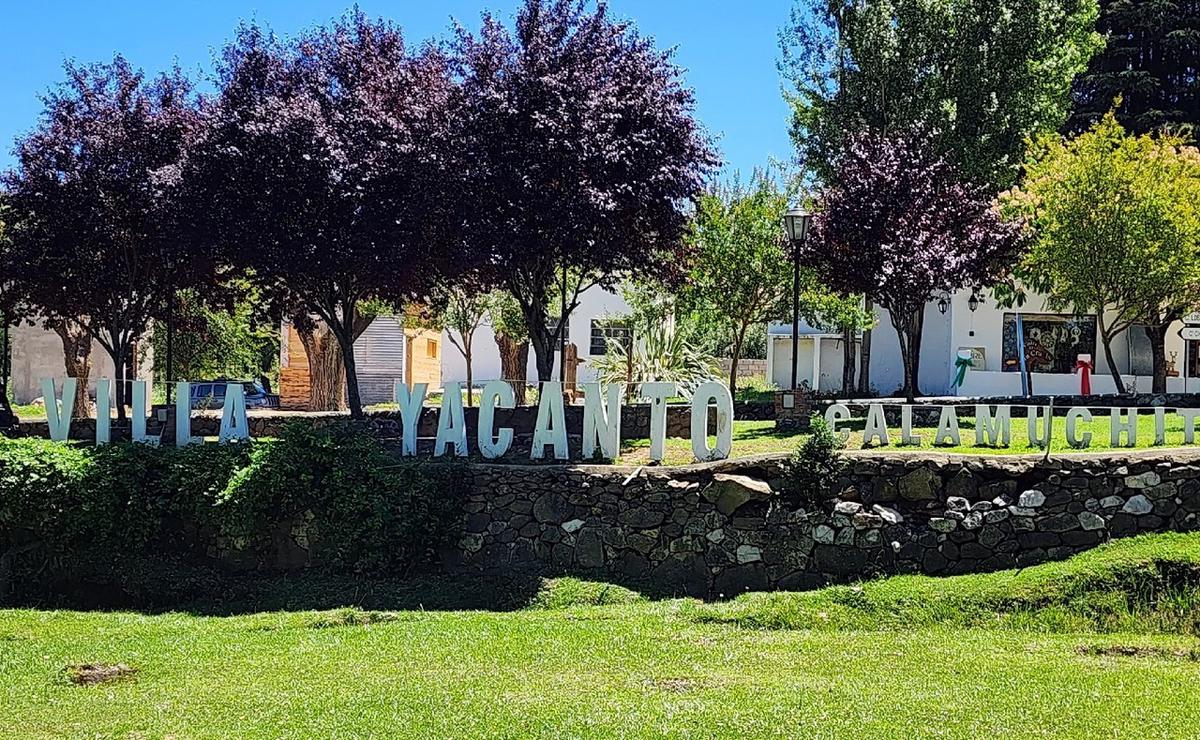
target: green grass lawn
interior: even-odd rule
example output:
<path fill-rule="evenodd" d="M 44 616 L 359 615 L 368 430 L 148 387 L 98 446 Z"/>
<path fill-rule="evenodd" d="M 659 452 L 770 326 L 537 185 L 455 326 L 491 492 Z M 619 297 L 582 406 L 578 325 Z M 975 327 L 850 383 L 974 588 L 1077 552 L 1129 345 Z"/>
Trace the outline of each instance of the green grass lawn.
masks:
<path fill-rule="evenodd" d="M 1121 542 L 1068 561 L 1009 573 L 941 579 L 905 577 L 802 594 L 748 595 L 727 603 L 643 599 L 623 589 L 565 579 L 549 583 L 523 608 L 511 611 L 281 612 L 222 617 L 18 610 L 0 611 L 0 725 L 5 736 L 134 737 L 660 737 L 1195 737 L 1200 724 L 1200 649 L 1194 616 L 1180 616 L 1179 605 L 1195 605 L 1200 563 L 1200 535 L 1165 535 Z M 79 686 L 69 677 L 96 663 L 124 666 L 134 672 L 125 679 Z"/>
<path fill-rule="evenodd" d="M 900 452 L 917 450 L 979 454 L 1038 454 L 1045 451 L 1030 445 L 1026 418 L 1013 418 L 1011 425 L 1011 438 L 1009 447 L 975 447 L 975 418 L 959 418 L 961 446 L 934 446 L 935 427 L 915 427 L 913 431 L 923 439 L 920 446 L 899 446 L 900 430 L 889 426 L 890 445 L 887 449 Z M 743 457 L 753 455 L 794 451 L 807 435 L 776 432 L 773 421 L 734 421 L 733 425 L 733 445 L 731 457 Z M 1107 412 L 1095 412 L 1091 423 L 1078 423 L 1079 434 L 1089 430 L 1093 434 L 1089 451 L 1113 450 L 1110 442 L 1110 419 Z M 683 465 L 695 462 L 689 439 L 666 439 L 664 465 Z M 624 441 L 620 464 L 646 464 L 649 460 L 649 439 Z M 1165 447 L 1184 447 L 1183 419 L 1168 413 L 1165 419 Z M 1138 421 L 1137 449 L 1152 448 L 1154 440 L 1154 418 L 1150 415 L 1139 415 Z M 1051 452 L 1076 452 L 1066 441 L 1065 417 L 1055 417 L 1051 440 Z M 863 434 L 864 420 L 860 418 L 846 421 L 839 427 L 851 430 L 846 449 L 863 449 Z M 715 443 L 715 437 L 709 437 L 710 446 Z"/>
<path fill-rule="evenodd" d="M 23 420 L 42 420 L 46 418 L 45 406 L 31 404 L 27 405 L 19 405 L 13 404 L 11 407 L 14 414 L 19 418 Z"/>

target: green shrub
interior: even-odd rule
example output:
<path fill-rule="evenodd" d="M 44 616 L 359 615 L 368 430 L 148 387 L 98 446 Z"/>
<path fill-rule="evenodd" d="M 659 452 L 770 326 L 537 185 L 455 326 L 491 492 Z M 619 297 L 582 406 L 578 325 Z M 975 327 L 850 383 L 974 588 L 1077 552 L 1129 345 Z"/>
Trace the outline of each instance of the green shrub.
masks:
<path fill-rule="evenodd" d="M 189 556 L 204 549 L 196 534 L 199 530 L 216 530 L 212 504 L 234 470 L 248 459 L 246 446 L 196 446 L 180 449 L 121 443 L 97 448 L 39 440 L 4 440 L 0 440 L 0 596 L 7 592 L 9 582 L 37 577 L 44 581 L 117 581 L 137 558 Z"/>
<path fill-rule="evenodd" d="M 785 467 L 786 495 L 799 503 L 807 505 L 819 505 L 836 493 L 833 488 L 845 467 L 845 461 L 840 454 L 844 444 L 821 415 L 813 414 L 810 423 L 810 433 L 792 455 Z"/>
<path fill-rule="evenodd" d="M 429 558 L 446 537 L 461 508 L 460 470 L 451 463 L 401 462 L 372 435 L 344 427 L 316 428 L 298 423 L 287 428 L 278 440 L 257 443 L 247 466 L 236 472 L 222 495 L 223 519 L 228 533 L 263 548 L 272 547 L 271 532 L 303 522 L 313 562 L 338 570 L 393 574 Z"/>
<path fill-rule="evenodd" d="M 308 522 L 309 553 L 305 563 L 332 572 L 395 573 L 429 557 L 449 533 L 461 509 L 460 469 L 454 464 L 401 462 L 371 434 L 340 427 L 318 430 L 295 424 L 276 440 L 227 445 L 195 445 L 179 449 L 125 443 L 96 447 L 36 440 L 0 439 L 0 599 L 17 584 L 25 595 L 87 587 L 100 592 L 110 586 L 138 599 L 162 590 L 201 588 L 218 576 L 214 555 L 225 555 L 230 543 L 240 544 L 254 566 L 281 565 L 277 538 L 300 520 Z"/>
<path fill-rule="evenodd" d="M 764 376 L 754 376 L 738 378 L 738 385 L 736 393 L 736 400 L 750 402 L 772 402 L 775 394 L 778 390 L 778 386 Z"/>

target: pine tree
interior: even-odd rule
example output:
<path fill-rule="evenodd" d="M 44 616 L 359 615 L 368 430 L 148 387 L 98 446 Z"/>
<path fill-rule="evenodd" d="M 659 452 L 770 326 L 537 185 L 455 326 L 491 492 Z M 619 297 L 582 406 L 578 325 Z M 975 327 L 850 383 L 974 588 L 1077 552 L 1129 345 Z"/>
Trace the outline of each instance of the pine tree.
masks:
<path fill-rule="evenodd" d="M 1096 29 L 1107 38 L 1107 47 L 1092 60 L 1086 71 L 1077 76 L 1072 89 L 1074 109 L 1065 127 L 1070 133 L 1086 130 L 1102 118 L 1118 96 L 1123 99 L 1116 117 L 1125 129 L 1135 134 L 1146 133 L 1168 126 L 1188 125 L 1200 127 L 1200 0 L 1101 0 L 1101 14 Z"/>

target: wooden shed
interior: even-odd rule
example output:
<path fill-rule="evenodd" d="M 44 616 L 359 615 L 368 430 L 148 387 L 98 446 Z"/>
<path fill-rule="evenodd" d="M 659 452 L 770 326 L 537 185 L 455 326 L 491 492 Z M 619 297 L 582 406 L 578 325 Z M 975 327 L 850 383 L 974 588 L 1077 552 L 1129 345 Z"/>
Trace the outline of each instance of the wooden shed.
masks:
<path fill-rule="evenodd" d="M 394 382 L 403 380 L 410 388 L 416 383 L 425 382 L 432 388 L 441 388 L 441 333 L 435 330 L 404 328 L 401 316 L 380 316 L 375 319 L 355 342 L 355 355 L 360 393 L 364 406 L 394 401 Z M 290 323 L 285 323 L 282 329 L 285 338 L 281 343 L 280 397 L 281 409 L 307 410 L 309 397 L 309 365 L 302 341 Z"/>

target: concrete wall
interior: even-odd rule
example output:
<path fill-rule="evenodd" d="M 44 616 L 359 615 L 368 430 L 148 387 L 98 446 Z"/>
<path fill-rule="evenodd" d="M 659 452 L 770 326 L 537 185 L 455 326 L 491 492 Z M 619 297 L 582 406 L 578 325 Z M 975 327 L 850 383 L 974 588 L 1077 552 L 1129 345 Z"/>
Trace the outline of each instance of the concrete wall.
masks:
<path fill-rule="evenodd" d="M 33 326 L 23 323 L 10 330 L 12 361 L 12 372 L 11 385 L 15 402 L 19 404 L 28 404 L 43 396 L 41 384 L 44 378 L 54 379 L 56 392 L 61 395 L 62 385 L 61 380 L 66 374 L 61 338 L 54 332 L 43 329 L 39 322 Z M 91 368 L 88 385 L 90 395 L 94 398 L 97 378 L 115 376 L 113 364 L 108 354 L 98 342 L 92 341 Z M 142 359 L 139 366 L 138 379 L 152 380 L 153 353 L 148 337 L 138 349 Z"/>
<path fill-rule="evenodd" d="M 741 358 L 738 363 L 738 378 L 765 378 L 767 374 L 767 361 L 764 359 L 753 359 Z M 719 362 L 721 370 L 721 377 L 723 380 L 728 378 L 732 365 L 732 360 L 729 358 L 721 358 Z"/>

